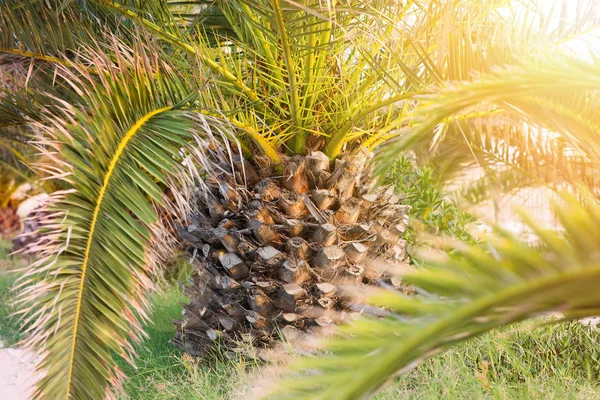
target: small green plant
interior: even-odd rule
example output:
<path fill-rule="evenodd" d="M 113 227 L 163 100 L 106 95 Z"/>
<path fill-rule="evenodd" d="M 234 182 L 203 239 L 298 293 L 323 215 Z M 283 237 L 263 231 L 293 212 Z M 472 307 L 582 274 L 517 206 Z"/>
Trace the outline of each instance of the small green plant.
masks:
<path fill-rule="evenodd" d="M 414 243 L 419 232 L 424 232 L 437 235 L 448 235 L 453 238 L 475 244 L 477 241 L 469 231 L 476 222 L 476 217 L 463 210 L 452 200 L 443 194 L 441 183 L 436 177 L 432 168 L 427 165 L 416 167 L 409 156 L 405 155 L 392 164 L 387 180 L 394 185 L 396 192 L 403 197 L 402 202 L 412 207 L 409 213 L 412 220 L 412 224 L 404 235 L 410 243 Z"/>
<path fill-rule="evenodd" d="M 192 270 L 189 261 L 181 257 L 176 257 L 169 265 L 164 268 L 163 278 L 166 283 L 171 284 L 175 284 L 187 282 L 190 278 L 192 274 Z"/>

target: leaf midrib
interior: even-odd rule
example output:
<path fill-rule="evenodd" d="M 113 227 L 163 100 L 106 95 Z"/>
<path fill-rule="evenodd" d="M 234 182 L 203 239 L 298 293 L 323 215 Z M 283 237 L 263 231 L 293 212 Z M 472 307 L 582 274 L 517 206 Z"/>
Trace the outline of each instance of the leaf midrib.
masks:
<path fill-rule="evenodd" d="M 426 343 L 430 338 L 438 336 L 449 326 L 458 320 L 465 320 L 477 316 L 482 310 L 504 302 L 523 294 L 542 291 L 542 289 L 563 284 L 567 281 L 574 281 L 585 278 L 594 279 L 593 277 L 600 277 L 600 265 L 596 264 L 588 269 L 558 273 L 539 278 L 532 282 L 528 281 L 515 286 L 511 286 L 492 295 L 476 300 L 472 303 L 441 319 L 417 335 L 406 340 L 398 348 L 388 348 L 385 356 L 377 361 L 377 365 L 351 384 L 343 391 L 338 392 L 336 396 L 329 392 L 325 394 L 340 399 L 350 399 L 365 391 L 361 385 L 368 385 L 372 382 L 378 382 L 378 387 L 381 383 L 378 378 L 384 376 L 391 376 L 389 369 L 398 370 L 395 360 L 402 357 L 408 351 Z M 409 363 L 400 366 L 400 368 L 407 366 Z M 516 321 L 511 319 L 511 323 Z"/>
<path fill-rule="evenodd" d="M 103 181 L 103 185 L 100 189 L 90 225 L 90 233 L 86 244 L 83 261 L 81 267 L 81 275 L 75 312 L 72 344 L 70 354 L 69 369 L 67 379 L 66 393 L 65 398 L 69 400 L 71 389 L 75 352 L 78 336 L 78 330 L 81 311 L 81 307 L 88 263 L 92 244 L 94 239 L 95 229 L 105 194 L 116 166 L 126 148 L 130 141 L 146 122 L 156 115 L 171 109 L 171 106 L 155 110 L 145 115 L 134 124 L 127 132 L 119 144 L 111 160 Z"/>

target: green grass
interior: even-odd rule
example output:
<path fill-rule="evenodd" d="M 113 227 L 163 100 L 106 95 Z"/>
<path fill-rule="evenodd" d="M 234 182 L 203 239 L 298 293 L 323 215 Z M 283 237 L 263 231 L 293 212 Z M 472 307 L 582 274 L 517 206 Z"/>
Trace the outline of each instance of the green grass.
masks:
<path fill-rule="evenodd" d="M 177 287 L 173 287 L 156 294 L 152 300 L 153 305 L 152 322 L 147 326 L 146 330 L 148 337 L 138 348 L 138 357 L 135 368 L 123 361 L 120 362 L 120 366 L 129 378 L 123 385 L 123 390 L 118 392 L 118 399 L 225 399 L 233 392 L 231 382 L 244 366 L 230 361 L 210 361 L 200 362 L 180 353 L 169 341 L 173 337 L 174 329 L 172 320 L 181 315 L 181 307 L 179 303 L 185 301 L 185 298 Z"/>
<path fill-rule="evenodd" d="M 529 323 L 491 333 L 458 346 L 429 360 L 414 370 L 399 378 L 377 396 L 377 400 L 406 399 L 600 399 L 600 329 L 576 323 L 543 326 L 536 329 Z"/>
<path fill-rule="evenodd" d="M 546 325 L 534 329 L 531 322 L 488 334 L 452 349 L 433 358 L 409 373 L 400 377 L 376 396 L 377 400 L 411 399 L 600 399 L 600 330 L 577 323 Z M 124 366 L 129 377 L 122 399 L 220 399 L 235 398 L 242 390 L 238 382 L 246 383 L 253 380 L 245 373 L 245 364 L 229 361 L 195 363 L 187 357 L 182 357 L 169 343 L 173 330 L 171 320 L 181 312 L 179 302 L 185 300 L 178 290 L 171 289 L 155 297 L 154 324 L 147 329 L 150 337 L 141 348 L 137 364 L 138 370 Z"/>
<path fill-rule="evenodd" d="M 600 329 L 573 323 L 554 326 L 543 326 L 533 331 L 531 324 L 522 324 L 482 336 L 434 357 L 410 372 L 400 377 L 376 396 L 377 400 L 419 399 L 600 399 Z M 121 400 L 180 399 L 221 399 L 236 398 L 255 377 L 246 362 L 221 359 L 200 362 L 182 354 L 168 342 L 174 334 L 172 320 L 181 314 L 180 302 L 186 300 L 179 289 L 174 286 L 155 294 L 152 299 L 154 307 L 146 330 L 148 337 L 139 347 L 135 368 L 121 360 L 119 364 L 128 377 L 118 395 Z M 9 346 L 21 339 L 18 321 L 11 317 L 13 293 L 9 290 L 17 276 L 11 269 L 24 261 L 8 256 L 9 242 L 0 241 L 0 338 Z"/>
<path fill-rule="evenodd" d="M 22 339 L 22 335 L 20 331 L 20 324 L 17 318 L 13 317 L 14 307 L 13 298 L 14 294 L 11 290 L 14 283 L 17 278 L 17 273 L 13 270 L 17 267 L 23 265 L 23 261 L 17 257 L 10 256 L 12 245 L 9 241 L 0 238 L 0 338 L 5 346 L 12 346 Z"/>

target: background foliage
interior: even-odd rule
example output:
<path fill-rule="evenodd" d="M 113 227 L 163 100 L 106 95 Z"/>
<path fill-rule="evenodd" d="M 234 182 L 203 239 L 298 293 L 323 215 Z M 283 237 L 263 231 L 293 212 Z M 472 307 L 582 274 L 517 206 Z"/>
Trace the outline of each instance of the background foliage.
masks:
<path fill-rule="evenodd" d="M 420 234 L 425 233 L 433 235 L 449 236 L 455 239 L 471 243 L 476 243 L 476 239 L 471 233 L 476 227 L 477 218 L 463 209 L 443 191 L 443 182 L 430 165 L 417 166 L 410 156 L 403 156 L 392 164 L 386 179 L 389 183 L 393 184 L 398 194 L 402 195 L 402 203 L 412 206 L 409 214 L 413 222 L 403 237 L 411 243 L 418 243 Z"/>

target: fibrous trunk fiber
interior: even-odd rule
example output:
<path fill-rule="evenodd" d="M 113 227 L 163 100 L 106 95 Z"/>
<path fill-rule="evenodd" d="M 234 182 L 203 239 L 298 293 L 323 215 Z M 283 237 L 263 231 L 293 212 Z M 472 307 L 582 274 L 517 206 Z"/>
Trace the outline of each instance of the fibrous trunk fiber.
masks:
<path fill-rule="evenodd" d="M 194 355 L 203 355 L 217 342 L 232 344 L 245 335 L 255 343 L 267 344 L 281 333 L 291 338 L 329 325 L 353 313 L 367 311 L 354 303 L 352 295 L 341 287 L 395 284 L 384 271 L 391 265 L 406 264 L 405 242 L 400 237 L 408 223 L 408 206 L 398 204 L 400 198 L 388 187 L 376 187 L 367 167 L 368 154 L 364 152 L 338 160 L 333 165 L 322 152 L 314 152 L 309 155 L 289 157 L 279 170 L 258 156 L 251 161 L 240 159 L 226 160 L 214 153 L 208 154 L 217 171 L 202 181 L 194 202 L 195 211 L 189 218 L 189 225 L 180 227 L 179 235 L 187 244 L 193 275 L 185 291 L 191 302 L 184 306 L 183 320 L 176 321 L 175 343 Z"/>

